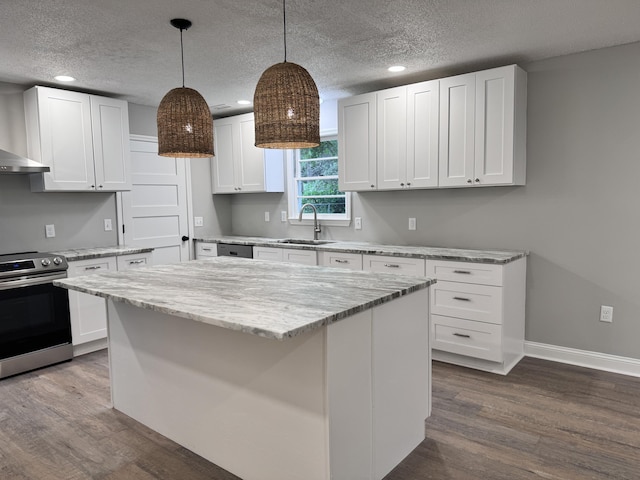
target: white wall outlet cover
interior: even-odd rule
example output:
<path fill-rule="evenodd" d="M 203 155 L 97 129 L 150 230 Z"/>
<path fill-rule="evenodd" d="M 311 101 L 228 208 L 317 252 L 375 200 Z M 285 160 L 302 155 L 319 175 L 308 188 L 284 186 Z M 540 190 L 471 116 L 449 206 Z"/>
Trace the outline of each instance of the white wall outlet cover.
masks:
<path fill-rule="evenodd" d="M 53 224 L 47 224 L 49 225 L 45 225 L 45 232 L 46 238 L 51 238 L 55 237 L 55 225 Z"/>
<path fill-rule="evenodd" d="M 107 231 L 112 231 L 112 220 L 110 219 L 104 219 L 104 230 Z"/>
<path fill-rule="evenodd" d="M 600 321 L 603 322 L 611 323 L 612 322 L 613 314 L 613 307 L 611 306 L 602 305 L 601 307 L 600 314 Z"/>
<path fill-rule="evenodd" d="M 266 212 L 265 210 L 264 217 L 265 222 L 269 222 L 270 220 L 270 214 L 267 210 Z"/>
<path fill-rule="evenodd" d="M 197 216 L 195 217 L 194 218 L 194 226 L 197 227 L 201 227 L 204 225 L 203 218 L 204 217 Z"/>
<path fill-rule="evenodd" d="M 410 219 L 409 217 L 408 228 L 410 230 L 416 230 L 417 226 L 416 218 L 411 217 Z"/>
<path fill-rule="evenodd" d="M 287 211 L 281 211 L 281 220 L 282 222 L 286 222 L 287 220 Z"/>

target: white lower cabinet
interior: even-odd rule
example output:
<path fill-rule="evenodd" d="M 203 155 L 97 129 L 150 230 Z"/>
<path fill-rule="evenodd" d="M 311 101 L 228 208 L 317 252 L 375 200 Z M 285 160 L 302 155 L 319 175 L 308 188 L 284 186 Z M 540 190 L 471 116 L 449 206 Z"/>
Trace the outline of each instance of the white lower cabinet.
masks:
<path fill-rule="evenodd" d="M 425 276 L 425 260 L 420 258 L 416 258 L 392 256 L 385 256 L 364 254 L 363 257 L 363 270 L 390 273 L 394 273 L 415 276 Z"/>
<path fill-rule="evenodd" d="M 526 278 L 526 257 L 504 265 L 482 264 L 436 260 L 426 260 L 426 275 L 438 279 L 431 289 L 430 303 L 432 348 L 434 359 L 506 375 L 524 355 L 525 284 Z"/>
<path fill-rule="evenodd" d="M 351 269 L 352 270 L 362 270 L 363 264 L 362 254 L 356 253 L 346 253 L 338 252 L 320 251 L 318 254 L 318 264 L 322 266 Z"/>
<path fill-rule="evenodd" d="M 106 347 L 107 329 L 107 321 L 106 304 L 105 299 L 91 295 L 69 290 L 69 304 L 72 333 L 72 341 L 74 348 L 74 355 L 80 355 Z M 67 273 L 68 278 L 108 272 L 123 271 L 138 268 L 152 264 L 152 253 L 135 254 L 107 257 L 97 259 L 70 261 Z"/>

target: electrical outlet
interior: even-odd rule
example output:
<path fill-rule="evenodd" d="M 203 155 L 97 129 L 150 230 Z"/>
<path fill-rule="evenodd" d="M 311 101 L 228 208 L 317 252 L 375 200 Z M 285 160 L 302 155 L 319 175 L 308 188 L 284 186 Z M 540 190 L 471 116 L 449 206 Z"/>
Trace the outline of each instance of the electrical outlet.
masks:
<path fill-rule="evenodd" d="M 267 211 L 265 211 L 264 216 L 264 220 L 265 222 L 269 222 L 270 220 L 270 213 Z"/>
<path fill-rule="evenodd" d="M 287 211 L 281 211 L 281 222 L 286 222 L 287 220 Z"/>
<path fill-rule="evenodd" d="M 203 221 L 203 217 L 196 216 L 195 218 L 194 216 L 194 226 L 197 227 L 201 227 L 204 225 Z"/>
<path fill-rule="evenodd" d="M 45 234 L 46 238 L 51 238 L 55 237 L 55 225 L 53 224 L 48 224 L 50 225 L 45 225 Z"/>
<path fill-rule="evenodd" d="M 416 230 L 417 227 L 416 218 L 410 217 L 408 223 L 408 230 Z"/>
<path fill-rule="evenodd" d="M 355 217 L 354 222 L 354 226 L 355 230 L 361 230 L 362 228 L 362 221 L 361 217 Z"/>
<path fill-rule="evenodd" d="M 104 230 L 107 231 L 112 231 L 112 220 L 110 219 L 104 219 Z"/>
<path fill-rule="evenodd" d="M 611 306 L 602 305 L 601 307 L 600 314 L 600 321 L 603 322 L 612 323 L 613 315 L 613 307 Z"/>

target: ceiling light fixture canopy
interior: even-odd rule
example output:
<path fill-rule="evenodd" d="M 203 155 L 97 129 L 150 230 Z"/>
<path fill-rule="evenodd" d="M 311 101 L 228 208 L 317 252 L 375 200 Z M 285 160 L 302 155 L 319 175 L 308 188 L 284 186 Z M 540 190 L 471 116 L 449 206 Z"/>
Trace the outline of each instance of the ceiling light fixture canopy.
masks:
<path fill-rule="evenodd" d="M 210 110 L 206 102 L 200 93 L 193 89 L 185 87 L 184 76 L 184 56 L 182 32 L 192 26 L 192 21 L 184 19 L 171 19 L 170 24 L 180 30 L 182 73 L 182 87 L 172 89 L 163 97 L 158 108 L 157 117 L 158 143 L 158 154 L 167 157 L 196 157 L 200 158 L 213 156 L 213 122 Z"/>
<path fill-rule="evenodd" d="M 284 62 L 275 64 L 263 72 L 256 87 L 254 95 L 255 146 L 263 148 L 286 149 L 308 148 L 318 146 L 320 141 L 319 128 L 319 96 L 317 87 L 313 79 L 306 69 L 299 65 L 291 62 L 287 62 L 286 37 L 286 6 L 283 0 L 284 58 Z"/>

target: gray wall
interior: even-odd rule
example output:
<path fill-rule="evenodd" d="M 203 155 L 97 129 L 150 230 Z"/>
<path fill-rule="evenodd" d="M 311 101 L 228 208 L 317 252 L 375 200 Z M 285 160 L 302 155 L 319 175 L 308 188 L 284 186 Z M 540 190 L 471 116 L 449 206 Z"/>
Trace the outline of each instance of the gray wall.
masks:
<path fill-rule="evenodd" d="M 30 250 L 47 251 L 72 248 L 115 245 L 117 241 L 117 231 L 105 232 L 103 220 L 110 217 L 115 225 L 116 218 L 115 195 L 104 193 L 31 193 L 28 176 L 24 175 L 0 175 L 0 253 L 6 253 Z M 0 147 L 21 155 L 26 155 L 26 133 L 22 100 L 22 87 L 3 83 L 0 87 Z M 56 238 L 45 238 L 45 224 L 55 224 Z"/>
<path fill-rule="evenodd" d="M 639 187 L 640 165 L 640 43 L 540 61 L 524 66 L 528 73 L 528 116 L 527 185 L 523 187 L 501 187 L 369 193 L 353 195 L 353 216 L 363 217 L 363 230 L 358 232 L 351 227 L 324 227 L 323 237 L 397 244 L 529 250 L 527 283 L 526 340 L 636 358 L 640 358 L 640 306 L 637 271 L 639 266 L 637 248 L 640 243 Z M 286 195 L 255 194 L 232 196 L 232 234 L 276 236 L 311 236 L 311 228 L 279 223 L 279 211 L 287 208 Z M 606 324 L 598 321 L 600 304 L 614 305 L 614 323 Z M 407 231 L 408 217 L 417 217 L 418 231 Z M 272 222 L 264 223 L 265 210 L 271 211 Z"/>

